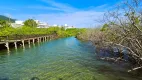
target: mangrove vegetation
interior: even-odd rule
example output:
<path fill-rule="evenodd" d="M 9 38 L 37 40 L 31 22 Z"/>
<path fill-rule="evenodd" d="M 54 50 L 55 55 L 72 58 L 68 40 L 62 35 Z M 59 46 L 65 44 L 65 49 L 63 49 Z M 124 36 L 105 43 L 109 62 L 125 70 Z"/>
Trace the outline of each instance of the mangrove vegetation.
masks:
<path fill-rule="evenodd" d="M 99 28 L 87 29 L 85 33 L 80 34 L 77 36 L 78 38 L 83 40 L 90 41 L 95 45 L 97 49 L 96 49 L 98 53 L 103 50 L 109 50 L 112 56 L 113 55 L 117 53 L 117 56 L 105 57 L 101 57 L 101 59 L 119 61 L 126 60 L 130 62 L 133 64 L 132 69 L 128 70 L 128 72 L 129 72 L 140 69 L 142 68 L 142 12 L 141 7 L 142 1 L 140 0 L 126 0 L 119 4 L 117 5 L 114 11 L 109 11 L 104 14 L 104 19 L 102 20 L 104 24 L 103 26 Z M 124 57 L 126 54 L 128 58 L 126 59 Z"/>

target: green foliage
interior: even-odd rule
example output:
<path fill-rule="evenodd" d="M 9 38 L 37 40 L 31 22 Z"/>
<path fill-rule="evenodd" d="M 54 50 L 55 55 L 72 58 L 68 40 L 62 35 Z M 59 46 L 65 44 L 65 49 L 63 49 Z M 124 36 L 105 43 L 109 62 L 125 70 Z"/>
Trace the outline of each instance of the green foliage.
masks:
<path fill-rule="evenodd" d="M 62 28 L 56 32 L 58 33 L 57 34 L 61 37 L 66 37 L 73 36 L 77 36 L 79 32 L 80 33 L 83 32 L 83 29 L 80 29 L 74 28 L 63 30 Z"/>
<path fill-rule="evenodd" d="M 135 24 L 139 24 L 140 22 L 139 18 L 137 16 L 135 19 Z"/>
<path fill-rule="evenodd" d="M 39 28 L 24 26 L 17 28 L 8 27 L 2 28 L 0 30 L 0 36 L 4 36 L 19 35 L 37 35 L 48 34 L 46 35 L 56 33 L 59 37 L 63 37 L 76 36 L 78 33 L 83 32 L 84 29 L 78 29 L 76 28 L 64 30 L 64 29 L 57 27 L 43 28 Z"/>
<path fill-rule="evenodd" d="M 108 24 L 104 24 L 102 28 L 101 27 L 101 31 L 106 31 L 107 30 L 109 25 Z"/>
<path fill-rule="evenodd" d="M 0 29 L 0 36 L 3 36 L 14 35 L 16 31 L 14 28 L 10 27 L 8 27 Z"/>
<path fill-rule="evenodd" d="M 38 24 L 32 19 L 29 19 L 24 22 L 24 26 L 35 27 L 37 27 Z"/>
<path fill-rule="evenodd" d="M 3 28 L 10 27 L 9 23 L 8 22 L 4 20 L 0 20 L 0 27 Z"/>
<path fill-rule="evenodd" d="M 65 30 L 65 27 L 61 27 L 61 30 Z"/>

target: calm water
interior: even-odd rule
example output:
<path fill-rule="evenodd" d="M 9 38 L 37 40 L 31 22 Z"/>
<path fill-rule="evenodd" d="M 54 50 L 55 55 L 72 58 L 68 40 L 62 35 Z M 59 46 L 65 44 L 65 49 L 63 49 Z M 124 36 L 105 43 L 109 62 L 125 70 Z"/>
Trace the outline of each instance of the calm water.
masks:
<path fill-rule="evenodd" d="M 17 51 L 15 49 L 11 49 L 11 53 L 7 53 L 7 51 L 1 51 L 0 54 L 0 80 L 2 79 L 7 80 L 29 80 L 33 77 L 37 77 L 41 80 L 142 80 L 142 78 L 126 72 L 127 68 L 123 65 L 105 62 L 97 59 L 96 56 L 94 47 L 91 46 L 91 44 L 82 42 L 73 37 L 69 37 L 71 38 L 64 38 L 56 40 L 45 42 L 41 42 L 43 43 L 32 45 L 29 49 L 28 44 L 24 50 L 22 47 L 19 47 Z"/>

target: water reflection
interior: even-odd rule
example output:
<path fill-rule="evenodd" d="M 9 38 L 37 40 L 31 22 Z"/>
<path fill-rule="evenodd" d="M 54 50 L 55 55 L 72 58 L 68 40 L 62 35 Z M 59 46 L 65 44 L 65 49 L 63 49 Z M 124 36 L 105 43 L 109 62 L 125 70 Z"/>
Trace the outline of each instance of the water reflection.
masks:
<path fill-rule="evenodd" d="M 10 55 L 10 50 L 7 50 L 7 55 Z"/>
<path fill-rule="evenodd" d="M 47 42 L 35 43 L 35 45 L 31 44 L 31 48 L 29 48 L 29 45 L 25 45 L 24 51 L 22 47 L 18 47 L 17 51 L 14 49 L 12 49 L 9 56 L 7 55 L 0 55 L 0 77 L 6 77 L 7 79 L 14 80 L 20 80 L 20 79 L 24 80 L 37 79 L 32 77 L 34 77 L 34 76 L 41 80 L 118 80 L 122 79 L 127 80 L 135 80 L 142 79 L 141 77 L 134 78 L 130 75 L 125 73 L 125 68 L 118 65 L 105 62 L 101 61 L 96 58 L 95 49 L 90 43 L 86 43 L 78 41 L 78 40 L 73 37 L 69 37 L 71 38 L 66 38 L 55 40 L 54 40 Z M 0 53 L 4 54 L 7 52 L 5 51 L 1 51 Z"/>

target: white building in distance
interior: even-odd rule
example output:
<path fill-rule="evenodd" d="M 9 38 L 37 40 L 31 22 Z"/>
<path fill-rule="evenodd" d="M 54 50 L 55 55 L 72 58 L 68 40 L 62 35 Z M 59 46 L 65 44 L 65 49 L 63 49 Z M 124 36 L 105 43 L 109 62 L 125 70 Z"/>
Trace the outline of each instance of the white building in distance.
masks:
<path fill-rule="evenodd" d="M 24 25 L 24 21 L 17 20 L 17 21 L 14 22 L 16 23 L 11 23 L 11 26 L 15 28 L 16 28 L 20 27 Z M 49 28 L 48 24 L 44 22 L 40 22 L 39 20 L 35 20 L 35 21 L 38 25 L 37 29 L 38 28 Z"/>
<path fill-rule="evenodd" d="M 49 28 L 49 27 L 48 23 L 37 21 L 39 20 L 35 20 L 35 21 L 38 25 L 37 29 L 38 28 Z"/>
<path fill-rule="evenodd" d="M 20 27 L 24 25 L 24 21 L 22 21 L 18 20 L 20 21 L 15 21 L 15 23 L 11 23 L 11 26 L 15 28 L 16 28 Z"/>
<path fill-rule="evenodd" d="M 53 27 L 57 27 L 59 25 L 55 24 L 54 23 Z"/>
<path fill-rule="evenodd" d="M 55 24 L 50 27 L 61 27 L 59 28 L 64 27 L 65 29 L 74 28 L 76 27 L 72 26 L 68 26 L 68 24 L 60 25 Z"/>
<path fill-rule="evenodd" d="M 64 25 L 65 29 L 66 31 L 66 29 L 75 28 L 74 26 L 69 26 L 66 24 Z"/>

